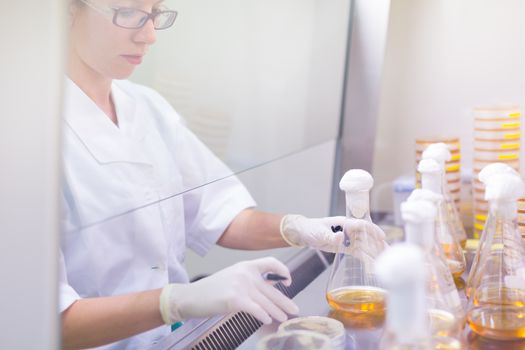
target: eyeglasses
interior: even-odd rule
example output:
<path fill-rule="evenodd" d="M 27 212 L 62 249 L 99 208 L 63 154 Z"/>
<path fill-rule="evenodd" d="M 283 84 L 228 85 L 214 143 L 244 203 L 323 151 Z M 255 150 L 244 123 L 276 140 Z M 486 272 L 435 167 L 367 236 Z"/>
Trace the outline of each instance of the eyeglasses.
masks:
<path fill-rule="evenodd" d="M 166 29 L 172 26 L 177 16 L 177 12 L 170 10 L 155 10 L 150 13 L 139 9 L 123 7 L 113 7 L 103 8 L 88 0 L 79 0 L 82 2 L 97 11 L 103 14 L 112 15 L 112 21 L 116 26 L 128 29 L 137 29 L 141 28 L 151 19 L 156 30 Z"/>

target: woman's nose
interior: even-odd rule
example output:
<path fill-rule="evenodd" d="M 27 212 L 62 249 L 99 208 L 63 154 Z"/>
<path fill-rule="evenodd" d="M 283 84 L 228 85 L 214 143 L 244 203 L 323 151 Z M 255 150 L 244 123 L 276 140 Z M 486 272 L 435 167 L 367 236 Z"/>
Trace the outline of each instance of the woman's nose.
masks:
<path fill-rule="evenodd" d="M 153 21 L 154 20 L 151 19 L 147 20 L 143 27 L 139 28 L 135 34 L 133 40 L 134 38 L 134 41 L 151 45 L 152 44 L 156 41 L 156 31 L 154 27 Z"/>

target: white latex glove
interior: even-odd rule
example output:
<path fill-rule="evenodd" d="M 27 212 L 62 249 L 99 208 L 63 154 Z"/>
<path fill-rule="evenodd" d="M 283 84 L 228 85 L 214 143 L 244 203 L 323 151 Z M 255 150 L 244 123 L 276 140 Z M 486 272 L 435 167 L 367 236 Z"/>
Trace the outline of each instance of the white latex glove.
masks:
<path fill-rule="evenodd" d="M 283 263 L 272 257 L 237 263 L 210 276 L 189 284 L 169 284 L 162 290 L 160 298 L 160 309 L 163 320 L 167 324 L 172 324 L 178 321 L 194 318 L 201 318 L 243 311 L 251 314 L 265 324 L 271 323 L 273 318 L 281 322 L 287 320 L 287 314 L 297 314 L 299 310 L 296 304 L 278 290 L 268 281 L 263 278 L 264 274 L 270 272 L 275 273 L 287 278 L 283 283 L 288 286 L 291 284 L 291 277 L 288 269 Z"/>
<path fill-rule="evenodd" d="M 301 215 L 296 215 L 290 214 L 284 216 L 281 222 L 280 229 L 284 240 L 292 246 L 301 247 L 308 247 L 322 250 L 328 252 L 337 252 L 340 245 L 344 238 L 343 231 L 333 232 L 332 228 L 339 226 L 344 227 L 348 234 L 352 232 L 366 231 L 373 234 L 379 240 L 384 240 L 385 236 L 384 232 L 376 225 L 365 220 L 355 219 L 348 219 L 344 216 L 340 216 L 320 218 L 307 218 Z"/>

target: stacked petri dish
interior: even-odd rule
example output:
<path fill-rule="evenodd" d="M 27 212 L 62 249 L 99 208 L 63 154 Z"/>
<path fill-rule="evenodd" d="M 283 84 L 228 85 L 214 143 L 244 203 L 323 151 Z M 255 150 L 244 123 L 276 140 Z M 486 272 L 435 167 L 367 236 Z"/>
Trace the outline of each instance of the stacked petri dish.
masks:
<path fill-rule="evenodd" d="M 525 198 L 523 198 L 518 201 L 518 225 L 521 236 L 525 239 Z"/>
<path fill-rule="evenodd" d="M 432 138 L 420 138 L 416 139 L 415 156 L 416 161 L 415 166 L 416 170 L 423 152 L 430 144 L 441 142 L 447 144 L 452 155 L 451 160 L 446 163 L 446 177 L 450 193 L 456 204 L 456 206 L 460 211 L 461 179 L 461 147 L 459 138 L 455 137 L 443 137 L 445 138 L 436 137 Z M 421 175 L 416 171 L 416 188 L 421 188 Z"/>
<path fill-rule="evenodd" d="M 474 122 L 473 165 L 472 183 L 473 213 L 473 238 L 479 239 L 487 217 L 488 209 L 488 204 L 484 198 L 484 186 L 478 179 L 478 175 L 482 168 L 490 163 L 499 162 L 505 163 L 519 172 L 520 166 L 521 124 L 521 113 L 518 106 L 488 106 L 473 108 Z M 524 214 L 522 223 L 525 230 L 525 216 Z"/>

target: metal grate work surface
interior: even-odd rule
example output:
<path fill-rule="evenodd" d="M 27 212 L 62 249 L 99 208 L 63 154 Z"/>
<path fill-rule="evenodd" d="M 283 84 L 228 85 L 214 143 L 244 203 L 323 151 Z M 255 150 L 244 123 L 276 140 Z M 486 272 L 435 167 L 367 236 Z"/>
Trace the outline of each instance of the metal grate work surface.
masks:
<path fill-rule="evenodd" d="M 224 321 L 207 335 L 198 341 L 191 349 L 199 350 L 218 349 L 234 349 L 237 347 L 252 334 L 260 328 L 262 324 L 259 321 L 249 314 L 242 312 L 234 315 L 226 321 Z"/>
<path fill-rule="evenodd" d="M 187 329 L 174 332 L 169 343 L 163 343 L 151 350 L 163 349 L 222 350 L 232 350 L 236 348 L 259 329 L 263 324 L 249 314 L 241 312 L 234 314 L 216 318 L 208 319 L 192 325 L 188 325 Z M 328 256 L 312 250 L 303 250 L 286 262 L 292 276 L 292 283 L 288 288 L 279 282 L 274 286 L 291 299 L 298 294 L 320 274 L 325 270 L 328 265 Z"/>

